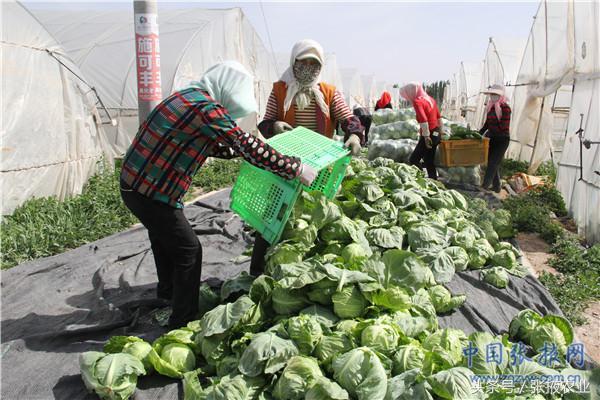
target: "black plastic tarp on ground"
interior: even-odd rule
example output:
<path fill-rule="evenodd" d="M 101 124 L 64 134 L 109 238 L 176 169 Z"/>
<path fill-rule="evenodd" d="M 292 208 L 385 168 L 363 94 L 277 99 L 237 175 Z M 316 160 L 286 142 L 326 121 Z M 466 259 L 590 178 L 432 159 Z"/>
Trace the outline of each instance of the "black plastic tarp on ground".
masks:
<path fill-rule="evenodd" d="M 2 273 L 1 344 L 2 399 L 95 399 L 95 395 L 88 395 L 79 374 L 78 353 L 90 350 L 100 350 L 110 336 L 123 334 L 140 336 L 151 341 L 166 331 L 148 317 L 158 305 L 153 299 L 156 277 L 150 245 L 144 227 L 137 226 L 133 228 L 63 254 L 23 264 Z M 544 313 L 562 313 L 545 288 L 533 276 L 522 279 L 512 277 L 506 290 L 498 290 L 480 281 L 478 271 L 458 273 L 448 287 L 455 293 L 467 293 L 467 302 L 459 311 L 439 319 L 442 326 L 459 328 L 468 333 L 478 330 L 500 333 L 506 330 L 511 319 L 522 308 L 531 308 Z M 248 261 L 240 262 L 240 256 L 251 241 L 239 218 L 229 211 L 229 190 L 223 190 L 203 199 L 204 206 L 190 205 L 185 211 L 200 239 L 204 250 L 203 279 L 214 277 L 221 279 L 231 277 L 248 268 Z M 134 399 L 172 399 L 183 398 L 181 383 L 172 379 L 154 375 L 140 378 Z"/>

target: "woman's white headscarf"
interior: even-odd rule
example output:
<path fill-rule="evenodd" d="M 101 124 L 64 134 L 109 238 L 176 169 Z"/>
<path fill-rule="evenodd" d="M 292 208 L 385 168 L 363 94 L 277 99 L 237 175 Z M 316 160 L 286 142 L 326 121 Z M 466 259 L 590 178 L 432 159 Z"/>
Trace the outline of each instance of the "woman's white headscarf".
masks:
<path fill-rule="evenodd" d="M 208 92 L 213 99 L 226 108 L 231 118 L 236 119 L 243 118 L 253 112 L 257 112 L 258 108 L 254 94 L 254 77 L 247 71 L 243 65 L 235 61 L 224 61 L 213 66 L 208 69 L 199 81 L 192 82 L 192 86 L 196 86 Z"/>
<path fill-rule="evenodd" d="M 311 91 L 314 96 L 317 104 L 321 110 L 325 115 L 329 115 L 329 108 L 325 102 L 324 96 L 320 89 L 318 84 L 320 80 L 320 73 L 310 85 L 304 86 L 300 85 L 296 79 L 293 72 L 293 67 L 296 60 L 300 57 L 310 54 L 319 61 L 322 68 L 324 65 L 324 53 L 320 44 L 313 40 L 306 39 L 298 42 L 293 46 L 290 61 L 290 66 L 283 74 L 281 78 L 287 85 L 287 91 L 284 103 L 284 112 L 287 112 L 290 108 L 294 99 L 299 110 L 302 110 L 310 104 L 311 96 Z"/>

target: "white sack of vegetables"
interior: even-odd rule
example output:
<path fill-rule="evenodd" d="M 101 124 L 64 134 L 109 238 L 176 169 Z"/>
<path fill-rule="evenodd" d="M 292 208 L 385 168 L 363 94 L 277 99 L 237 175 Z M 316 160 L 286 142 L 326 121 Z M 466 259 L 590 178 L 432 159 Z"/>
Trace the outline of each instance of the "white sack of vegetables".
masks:
<path fill-rule="evenodd" d="M 379 125 L 396 122 L 397 121 L 402 121 L 415 118 L 415 111 L 411 108 L 400 109 L 396 110 L 384 108 L 378 110 L 373 113 L 373 124 Z"/>
<path fill-rule="evenodd" d="M 370 133 L 377 135 L 379 139 L 412 139 L 414 140 L 418 138 L 419 128 L 419 123 L 415 120 L 409 120 L 405 121 L 399 121 L 373 127 Z"/>
<path fill-rule="evenodd" d="M 447 182 L 453 184 L 480 186 L 481 184 L 481 174 L 479 166 L 469 166 L 465 167 L 460 167 L 438 168 L 439 175 Z M 436 157 L 440 158 L 439 157 L 440 151 L 436 152 Z"/>
<path fill-rule="evenodd" d="M 370 143 L 367 156 L 369 160 L 373 160 L 379 157 L 382 157 L 390 159 L 400 163 L 408 163 L 409 158 L 417 144 L 417 141 L 412 139 L 401 139 L 397 140 L 391 139 L 386 140 L 374 140 Z"/>

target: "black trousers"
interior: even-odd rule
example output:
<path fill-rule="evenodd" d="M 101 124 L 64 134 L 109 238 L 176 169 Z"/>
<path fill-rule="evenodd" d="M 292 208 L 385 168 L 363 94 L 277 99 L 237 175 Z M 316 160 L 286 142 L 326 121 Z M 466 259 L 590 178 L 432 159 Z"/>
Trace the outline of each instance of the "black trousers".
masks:
<path fill-rule="evenodd" d="M 488 161 L 482 185 L 483 188 L 488 188 L 491 184 L 494 191 L 500 191 L 500 167 L 501 163 L 504 158 L 505 153 L 509 146 L 510 140 L 509 136 L 499 136 L 495 137 L 490 137 L 490 140 L 488 152 Z"/>
<path fill-rule="evenodd" d="M 257 233 L 256 236 L 252 254 L 251 258 L 250 269 L 250 274 L 256 277 L 260 275 L 264 272 L 265 258 L 267 252 L 270 246 L 270 243 L 264 239 L 261 235 Z"/>
<path fill-rule="evenodd" d="M 129 190 L 122 184 L 121 195 L 125 204 L 147 229 L 154 257 L 158 278 L 157 297 L 172 300 L 172 312 L 169 322 L 169 327 L 180 327 L 197 318 L 202 256 L 202 247 L 190 224 L 185 217 L 182 209 L 178 209 L 153 200 L 134 191 Z"/>
<path fill-rule="evenodd" d="M 413 151 L 409 159 L 409 163 L 418 167 L 422 169 L 424 165 L 425 169 L 426 168 L 429 178 L 433 179 L 437 179 L 437 171 L 434 162 L 436 149 L 439 144 L 441 140 L 440 135 L 435 136 L 431 135 L 432 143 L 432 148 L 430 149 L 427 148 L 424 137 L 420 136 L 417 145 Z M 423 163 L 420 161 L 423 160 Z"/>

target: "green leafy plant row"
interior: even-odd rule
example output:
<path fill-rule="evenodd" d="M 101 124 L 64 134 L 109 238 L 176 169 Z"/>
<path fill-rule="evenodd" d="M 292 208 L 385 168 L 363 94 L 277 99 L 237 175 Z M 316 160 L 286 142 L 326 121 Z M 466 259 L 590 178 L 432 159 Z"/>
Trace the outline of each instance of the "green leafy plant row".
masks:
<path fill-rule="evenodd" d="M 23 262 L 60 253 L 119 231 L 135 223 L 136 219 L 123 204 L 120 197 L 117 172 L 105 170 L 91 178 L 84 188 L 82 194 L 60 201 L 55 198 L 37 198 L 29 200 L 15 210 L 12 215 L 4 217 L 1 226 L 2 247 L 1 256 L 2 269 L 10 268 Z"/>
<path fill-rule="evenodd" d="M 124 205 L 120 196 L 118 181 L 119 164 L 115 170 L 104 170 L 91 178 L 83 189 L 82 194 L 60 201 L 55 198 L 43 198 L 31 199 L 15 210 L 12 215 L 4 217 L 1 226 L 1 268 L 6 269 L 30 260 L 55 255 L 118 232 L 134 224 L 137 220 Z M 208 191 L 230 186 L 234 183 L 239 171 L 240 160 L 214 160 L 203 167 L 201 171 L 194 177 L 193 186 Z"/>

